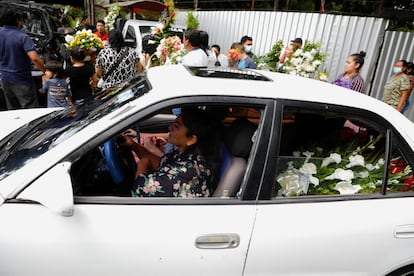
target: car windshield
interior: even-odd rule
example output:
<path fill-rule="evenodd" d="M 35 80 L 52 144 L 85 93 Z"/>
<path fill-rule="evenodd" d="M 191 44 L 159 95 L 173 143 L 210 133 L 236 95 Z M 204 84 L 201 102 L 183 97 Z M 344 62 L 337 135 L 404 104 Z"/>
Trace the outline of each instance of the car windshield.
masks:
<path fill-rule="evenodd" d="M 23 10 L 25 17 L 23 21 L 23 23 L 22 30 L 28 33 L 39 35 L 49 35 L 50 31 L 47 27 L 48 25 L 45 18 L 40 11 L 32 9 L 33 10 Z"/>
<path fill-rule="evenodd" d="M 141 80 L 127 86 L 115 88 L 111 90 L 106 90 L 105 96 L 76 105 L 73 109 L 65 109 L 53 112 L 49 114 L 34 120 L 5 137 L 0 143 L 0 180 L 4 179 L 15 171 L 23 166 L 67 139 L 82 129 L 113 111 L 118 109 L 125 104 L 139 97 L 150 90 L 150 84 L 145 80 Z"/>

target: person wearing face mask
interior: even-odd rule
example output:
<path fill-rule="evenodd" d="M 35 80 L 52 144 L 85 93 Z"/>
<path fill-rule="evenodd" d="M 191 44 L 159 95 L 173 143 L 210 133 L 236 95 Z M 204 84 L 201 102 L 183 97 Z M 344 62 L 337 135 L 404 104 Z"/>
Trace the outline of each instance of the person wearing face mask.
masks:
<path fill-rule="evenodd" d="M 395 64 L 393 68 L 393 74 L 387 82 L 384 87 L 383 101 L 389 105 L 395 108 L 400 112 L 402 112 L 408 96 L 409 94 L 410 82 L 408 76 L 404 73 L 407 68 L 407 61 L 403 60 L 398 60 Z"/>
<path fill-rule="evenodd" d="M 252 51 L 252 47 L 253 43 L 252 37 L 245 35 L 241 38 L 240 42 L 243 46 L 244 47 L 244 51 L 251 57 L 253 55 Z"/>
<path fill-rule="evenodd" d="M 232 46 L 232 48 L 237 49 L 239 53 L 239 59 L 237 64 L 237 68 L 242 69 L 248 68 L 252 69 L 256 69 L 257 67 L 255 63 L 245 50 L 242 43 L 234 43 Z"/>

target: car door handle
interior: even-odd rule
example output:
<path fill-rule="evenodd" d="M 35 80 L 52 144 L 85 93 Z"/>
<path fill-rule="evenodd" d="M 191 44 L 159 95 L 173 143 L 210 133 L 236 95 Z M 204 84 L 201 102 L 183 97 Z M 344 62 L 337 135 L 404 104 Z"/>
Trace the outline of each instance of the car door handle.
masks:
<path fill-rule="evenodd" d="M 216 249 L 237 248 L 240 243 L 240 237 L 238 234 L 230 233 L 225 233 L 221 234 L 209 234 L 197 237 L 195 243 L 196 247 L 202 249 Z"/>
<path fill-rule="evenodd" d="M 402 225 L 397 227 L 394 233 L 394 236 L 397 238 L 414 238 L 414 225 Z"/>

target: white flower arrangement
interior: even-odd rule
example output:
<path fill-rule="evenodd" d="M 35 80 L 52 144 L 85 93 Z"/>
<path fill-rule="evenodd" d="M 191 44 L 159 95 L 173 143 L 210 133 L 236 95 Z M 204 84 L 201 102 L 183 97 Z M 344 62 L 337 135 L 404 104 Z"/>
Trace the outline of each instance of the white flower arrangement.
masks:
<path fill-rule="evenodd" d="M 121 9 L 118 4 L 115 4 L 110 6 L 108 13 L 104 18 L 105 25 L 108 30 L 115 28 L 116 18 L 120 16 Z"/>
<path fill-rule="evenodd" d="M 288 167 L 278 175 L 276 179 L 280 186 L 278 192 L 278 196 L 322 195 L 330 194 L 351 195 L 349 194 L 379 192 L 381 188 L 385 162 L 383 156 L 375 151 L 375 144 L 383 137 L 379 135 L 375 139 L 371 136 L 368 143 L 362 147 L 357 147 L 351 150 L 347 145 L 347 151 L 340 152 L 340 149 L 327 155 L 320 155 L 317 149 L 315 152 L 305 151 L 301 153 L 297 151 L 290 157 L 283 157 L 287 162 L 280 162 Z M 414 189 L 414 180 L 410 166 L 405 164 L 401 158 L 399 158 L 391 161 L 390 172 L 388 177 L 389 191 L 398 191 L 406 189 Z"/>
<path fill-rule="evenodd" d="M 304 47 L 297 49 L 294 53 L 284 65 L 283 68 L 283 72 L 293 75 L 297 75 L 302 77 L 311 78 L 315 78 L 315 74 L 318 72 L 318 68 L 326 58 L 326 54 L 324 54 L 319 51 L 320 43 L 310 43 L 306 41 Z"/>

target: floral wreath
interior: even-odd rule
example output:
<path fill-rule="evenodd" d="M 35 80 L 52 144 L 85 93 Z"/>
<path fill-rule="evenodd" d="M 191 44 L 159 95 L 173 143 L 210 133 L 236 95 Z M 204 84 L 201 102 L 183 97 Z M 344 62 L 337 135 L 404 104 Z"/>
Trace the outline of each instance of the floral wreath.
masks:
<path fill-rule="evenodd" d="M 319 50 L 321 43 L 311 43 L 306 40 L 304 47 L 296 50 L 283 67 L 283 72 L 288 74 L 297 75 L 308 78 L 314 78 L 317 72 L 319 67 L 326 58 L 326 54 L 321 53 Z"/>
<path fill-rule="evenodd" d="M 67 35 L 66 40 L 68 43 L 67 49 L 70 49 L 76 46 L 86 50 L 93 50 L 95 51 L 104 47 L 104 45 L 100 38 L 90 30 L 83 30 L 81 31 L 77 31 L 75 35 L 76 36 L 68 36 Z"/>
<path fill-rule="evenodd" d="M 164 0 L 164 9 L 161 13 L 158 24 L 152 30 L 151 35 L 151 39 L 148 43 L 154 44 L 158 45 L 155 53 L 151 57 L 152 65 L 154 66 L 168 64 L 175 64 L 179 63 L 184 53 L 182 50 L 181 45 L 182 44 L 181 39 L 170 31 L 172 26 L 175 22 L 175 16 L 176 14 L 174 10 L 175 6 L 174 1 L 170 0 Z"/>

